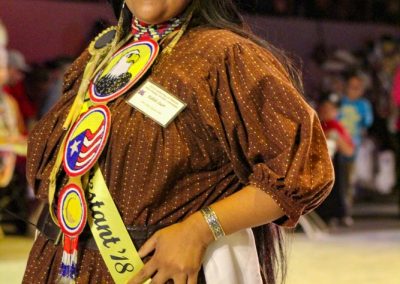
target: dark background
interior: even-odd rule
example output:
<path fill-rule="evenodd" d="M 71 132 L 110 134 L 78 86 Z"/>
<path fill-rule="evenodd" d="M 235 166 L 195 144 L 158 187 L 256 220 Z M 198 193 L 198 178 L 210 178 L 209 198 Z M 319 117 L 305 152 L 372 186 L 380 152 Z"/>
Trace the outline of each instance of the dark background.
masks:
<path fill-rule="evenodd" d="M 347 21 L 376 22 L 395 24 L 400 24 L 400 0 L 234 0 L 243 11 L 254 14 L 311 18 L 314 19 L 327 19 Z M 75 2 L 103 2 L 106 0 L 72 0 Z M 62 0 L 48 0 L 51 1 L 64 1 Z"/>

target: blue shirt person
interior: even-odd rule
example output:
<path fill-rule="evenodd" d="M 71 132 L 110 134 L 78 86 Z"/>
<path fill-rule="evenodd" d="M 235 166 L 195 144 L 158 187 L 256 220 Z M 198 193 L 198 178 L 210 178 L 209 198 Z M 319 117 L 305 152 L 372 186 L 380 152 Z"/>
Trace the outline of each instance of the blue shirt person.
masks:
<path fill-rule="evenodd" d="M 340 121 L 350 134 L 353 140 L 356 149 L 359 148 L 362 142 L 362 135 L 364 131 L 372 125 L 373 121 L 373 114 L 372 107 L 369 101 L 363 97 L 365 89 L 364 83 L 362 78 L 356 75 L 354 75 L 348 79 L 348 83 L 346 92 L 346 96 L 342 100 L 339 115 L 339 119 Z"/>

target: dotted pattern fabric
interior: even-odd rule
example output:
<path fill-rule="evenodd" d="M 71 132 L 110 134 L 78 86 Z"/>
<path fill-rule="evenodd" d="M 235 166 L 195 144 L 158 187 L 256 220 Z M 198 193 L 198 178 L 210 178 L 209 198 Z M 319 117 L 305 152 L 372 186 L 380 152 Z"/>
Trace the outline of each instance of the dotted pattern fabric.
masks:
<path fill-rule="evenodd" d="M 228 31 L 201 27 L 189 30 L 175 48 L 172 54 L 164 57 L 153 67 L 150 79 L 166 88 L 169 92 L 187 103 L 187 108 L 165 129 L 128 105 L 125 101 L 129 93 L 111 103 L 112 121 L 110 140 L 99 161 L 106 182 L 124 221 L 127 226 L 168 225 L 182 220 L 205 206 L 213 203 L 251 184 L 270 194 L 287 215 L 278 224 L 289 227 L 295 226 L 300 216 L 315 208 L 328 195 L 333 183 L 333 171 L 320 123 L 315 113 L 293 87 L 283 67 L 272 54 L 248 40 Z M 47 200 L 48 178 L 64 133 L 62 125 L 78 89 L 81 75 L 89 56 L 86 51 L 72 66 L 65 78 L 63 97 L 47 116 L 37 124 L 29 139 L 28 179 L 40 199 Z M 32 249 L 23 283 L 52 283 L 57 273 L 61 255 L 61 248 L 57 248 L 43 237 L 39 237 Z M 78 283 L 113 283 L 98 252 L 81 249 Z M 65 182 L 64 174 L 60 172 L 59 185 Z"/>

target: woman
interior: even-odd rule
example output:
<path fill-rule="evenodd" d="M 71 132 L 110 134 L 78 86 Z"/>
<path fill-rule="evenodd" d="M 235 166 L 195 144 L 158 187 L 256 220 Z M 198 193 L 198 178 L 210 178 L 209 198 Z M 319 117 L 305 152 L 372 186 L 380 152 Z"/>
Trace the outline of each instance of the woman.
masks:
<path fill-rule="evenodd" d="M 98 91 L 95 83 L 107 81 L 105 87 L 108 91 L 127 90 L 106 103 L 112 115 L 109 138 L 98 161 L 99 171 L 125 225 L 145 262 L 143 268 L 131 278 L 129 283 L 142 283 L 151 277 L 153 283 L 206 283 L 275 283 L 274 266 L 276 259 L 273 240 L 279 240 L 279 231 L 273 223 L 288 227 L 294 227 L 300 216 L 316 207 L 327 195 L 333 183 L 333 173 L 323 133 L 314 111 L 305 103 L 291 76 L 292 71 L 274 49 L 248 34 L 231 0 L 127 0 L 124 6 L 120 1 L 111 1 L 118 15 L 123 6 L 119 25 L 123 28 L 115 33 L 113 55 L 95 55 L 85 52 L 73 65 L 65 77 L 64 97 L 36 127 L 31 136 L 28 178 L 40 199 L 47 199 L 52 185 L 52 173 L 56 173 L 55 192 L 68 183 L 73 173 L 68 155 L 75 156 L 79 142 L 71 139 L 71 152 L 66 148 L 66 170 L 58 170 L 56 157 L 66 133 L 63 129 L 77 115 L 71 110 L 85 103 L 102 102 L 107 96 Z M 117 244 L 117 238 L 98 240 L 95 229 L 103 228 L 97 215 L 88 221 L 100 250 L 90 244 L 92 237 L 84 231 L 79 237 L 76 283 L 113 283 L 110 271 L 117 266 L 124 271 L 132 266 L 112 265 L 102 258 L 102 250 Z M 63 250 L 48 227 L 55 228 L 54 222 L 47 217 L 31 252 L 23 283 L 51 283 L 57 281 Z M 125 71 L 111 77 L 107 72 L 127 53 L 126 44 L 138 50 L 143 39 L 152 49 L 158 49 L 153 40 L 159 41 L 162 51 L 153 66 L 130 89 L 128 82 L 136 75 Z M 92 203 L 96 188 L 88 180 L 96 180 L 93 176 L 81 179 L 89 188 L 88 206 L 93 215 L 103 202 Z M 171 108 L 163 114 L 170 117 L 162 123 L 163 116 L 155 113 L 170 103 Z M 76 99 L 83 89 L 89 89 L 90 99 Z M 98 38 L 92 46 L 102 48 L 107 34 Z M 93 71 L 101 56 L 106 67 Z M 98 74 L 91 85 L 87 74 Z M 64 231 L 64 252 L 68 236 Z M 255 234 L 245 228 L 255 228 Z M 113 256 L 112 260 L 124 258 Z"/>

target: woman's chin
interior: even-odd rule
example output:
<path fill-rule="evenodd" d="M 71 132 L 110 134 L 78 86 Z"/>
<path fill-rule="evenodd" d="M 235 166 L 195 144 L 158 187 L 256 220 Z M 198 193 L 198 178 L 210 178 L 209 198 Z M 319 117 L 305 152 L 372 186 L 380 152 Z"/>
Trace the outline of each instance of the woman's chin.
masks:
<path fill-rule="evenodd" d="M 160 17 L 152 17 L 146 16 L 148 17 L 143 17 L 135 16 L 139 19 L 138 20 L 142 22 L 150 25 L 154 25 L 159 24 L 166 21 L 167 20 L 164 20 Z"/>
<path fill-rule="evenodd" d="M 165 19 L 165 15 L 164 11 L 161 10 L 163 9 L 155 9 L 151 4 L 150 7 L 144 7 L 135 13 L 134 13 L 137 18 L 141 21 L 147 24 L 159 24 L 159 23 L 167 21 L 169 19 Z"/>

